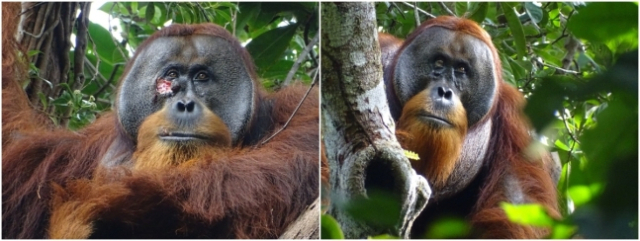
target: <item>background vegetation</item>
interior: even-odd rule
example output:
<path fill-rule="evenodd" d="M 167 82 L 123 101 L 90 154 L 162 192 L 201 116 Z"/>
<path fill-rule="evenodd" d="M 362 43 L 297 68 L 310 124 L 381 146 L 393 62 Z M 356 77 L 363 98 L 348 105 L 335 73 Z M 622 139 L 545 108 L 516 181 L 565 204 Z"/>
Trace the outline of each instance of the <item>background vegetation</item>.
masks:
<path fill-rule="evenodd" d="M 450 15 L 469 18 L 479 23 L 492 37 L 501 59 L 504 79 L 519 89 L 528 100 L 526 111 L 534 126 L 539 142 L 534 146 L 544 147 L 556 153 L 562 164 L 562 175 L 557 185 L 563 220 L 550 219 L 539 205 L 503 205 L 512 221 L 523 224 L 552 227 L 551 238 L 638 238 L 638 3 L 550 3 L 511 3 L 461 2 L 453 3 L 431 2 L 379 2 L 375 5 L 379 30 L 403 38 L 416 28 L 416 24 L 435 16 Z M 445 238 L 462 236 L 470 229 L 463 220 L 451 219 L 442 221 L 425 234 L 424 238 Z M 393 225 L 388 210 L 362 208 L 353 210 L 353 214 L 366 222 Z M 340 232 L 329 216 L 323 216 L 323 238 L 340 238 Z"/>
<path fill-rule="evenodd" d="M 211 22 L 224 27 L 243 43 L 253 58 L 263 85 L 269 90 L 274 90 L 298 80 L 310 84 L 318 72 L 318 43 L 316 38 L 319 26 L 318 4 L 314 2 L 288 3 L 271 3 L 249 2 L 234 3 L 222 2 L 218 3 L 202 2 L 109 2 L 99 7 L 99 12 L 107 13 L 107 27 L 90 21 L 86 25 L 80 24 L 84 15 L 97 14 L 81 3 L 77 11 L 72 4 L 71 16 L 78 16 L 67 25 L 72 28 L 72 35 L 55 37 L 76 44 L 68 49 L 67 66 L 75 66 L 59 76 L 47 76 L 49 71 L 42 70 L 40 61 L 54 59 L 47 57 L 52 46 L 45 45 L 29 49 L 31 65 L 30 80 L 23 83 L 33 104 L 46 112 L 55 123 L 67 126 L 72 129 L 77 129 L 91 122 L 102 112 L 110 109 L 113 103 L 113 95 L 117 88 L 117 83 L 124 70 L 124 66 L 135 50 L 146 38 L 163 27 L 173 23 L 182 23 L 189 24 Z M 67 4 L 60 7 L 62 3 L 37 3 L 25 11 L 24 16 L 39 20 L 44 16 L 55 15 L 55 9 L 61 8 L 58 14 L 63 15 Z M 36 28 L 24 38 L 35 35 L 40 39 L 45 38 L 47 34 L 55 35 L 63 24 L 56 21 L 53 25 L 42 20 L 42 33 L 38 37 Z M 86 31 L 86 50 L 78 46 L 78 51 L 84 51 L 83 59 L 74 59 L 77 41 Z M 76 66 L 83 66 L 83 79 L 76 78 L 80 74 L 75 72 Z M 309 44 L 311 57 L 303 50 Z M 51 28 L 55 31 L 45 30 Z"/>

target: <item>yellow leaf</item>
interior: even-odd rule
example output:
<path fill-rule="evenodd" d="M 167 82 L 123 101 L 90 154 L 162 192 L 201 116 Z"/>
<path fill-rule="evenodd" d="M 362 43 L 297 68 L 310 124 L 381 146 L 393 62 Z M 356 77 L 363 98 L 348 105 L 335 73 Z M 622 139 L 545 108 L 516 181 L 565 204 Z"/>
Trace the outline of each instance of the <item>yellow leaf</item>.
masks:
<path fill-rule="evenodd" d="M 404 150 L 404 155 L 408 158 L 415 161 L 421 160 L 420 159 L 417 153 L 407 150 Z"/>

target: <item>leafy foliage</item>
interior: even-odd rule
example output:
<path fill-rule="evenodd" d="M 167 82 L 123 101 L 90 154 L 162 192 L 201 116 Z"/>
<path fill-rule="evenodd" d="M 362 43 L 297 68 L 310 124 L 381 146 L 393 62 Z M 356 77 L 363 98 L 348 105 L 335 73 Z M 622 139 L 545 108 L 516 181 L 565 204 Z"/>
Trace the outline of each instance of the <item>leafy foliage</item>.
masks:
<path fill-rule="evenodd" d="M 431 2 L 409 3 L 400 2 L 379 2 L 376 6 L 379 30 L 400 37 L 405 37 L 421 22 L 432 16 L 454 15 L 471 19 L 479 23 L 491 36 L 501 58 L 504 80 L 518 88 L 528 100 L 526 112 L 535 128 L 540 143 L 536 144 L 557 153 L 563 167 L 562 175 L 557 187 L 564 219 L 552 220 L 537 204 L 515 205 L 504 204 L 505 212 L 519 224 L 548 226 L 552 228 L 551 238 L 569 238 L 574 236 L 592 238 L 638 238 L 638 4 L 630 2 L 613 2 L 573 3 L 547 2 L 543 3 Z M 443 220 L 436 224 L 439 230 L 455 230 L 461 224 L 447 220 Z M 429 234 L 425 237 L 455 237 L 467 231 L 460 229 L 441 236 Z"/>

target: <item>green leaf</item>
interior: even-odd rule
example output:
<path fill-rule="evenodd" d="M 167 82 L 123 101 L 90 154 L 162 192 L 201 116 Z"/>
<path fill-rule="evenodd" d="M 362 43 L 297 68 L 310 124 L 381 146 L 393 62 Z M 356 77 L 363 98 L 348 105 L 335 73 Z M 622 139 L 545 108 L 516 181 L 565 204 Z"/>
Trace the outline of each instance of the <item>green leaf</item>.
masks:
<path fill-rule="evenodd" d="M 525 225 L 529 225 L 541 227 L 551 227 L 554 222 L 552 218 L 547 214 L 543 206 L 539 204 L 512 204 L 503 202 L 499 205 L 505 210 L 505 212 L 510 221 L 520 224 Z"/>
<path fill-rule="evenodd" d="M 578 207 L 588 203 L 602 191 L 602 185 L 599 183 L 595 183 L 589 186 L 585 185 L 579 185 L 571 186 L 567 191 L 569 196 L 574 202 L 574 206 Z"/>
<path fill-rule="evenodd" d="M 390 192 L 379 190 L 367 190 L 368 198 L 360 197 L 354 199 L 345 204 L 344 209 L 356 220 L 376 228 L 385 229 L 391 229 L 396 226 L 400 219 L 401 203 L 400 205 L 399 197 Z"/>
<path fill-rule="evenodd" d="M 485 19 L 489 9 L 489 3 L 485 2 L 479 2 L 476 7 L 470 15 L 469 18 L 470 19 L 478 23 L 483 23 L 481 22 Z"/>
<path fill-rule="evenodd" d="M 573 81 L 570 77 L 562 76 L 552 76 L 544 79 L 538 88 L 536 88 L 528 100 L 525 108 L 525 112 L 530 119 L 534 127 L 538 132 L 543 130 L 552 120 L 556 119 L 554 112 L 562 108 L 562 104 L 565 96 L 566 90 Z"/>
<path fill-rule="evenodd" d="M 262 34 L 251 41 L 246 47 L 246 48 L 253 58 L 256 65 L 259 69 L 266 68 L 275 63 L 277 59 L 279 59 L 287 48 L 297 29 L 298 25 L 296 24 L 292 24 L 290 25 L 274 29 L 273 29 Z"/>
<path fill-rule="evenodd" d="M 117 48 L 115 43 L 111 35 L 108 30 L 101 26 L 90 21 L 88 28 L 88 32 L 94 42 L 96 49 L 101 60 L 113 65 L 117 63 L 121 63 L 126 61 L 125 59 Z M 123 54 L 127 54 L 126 49 L 122 48 Z"/>
<path fill-rule="evenodd" d="M 382 239 L 386 240 L 395 239 L 399 239 L 401 238 L 388 234 L 383 234 L 381 235 L 374 236 L 372 237 L 367 238 L 370 239 Z"/>
<path fill-rule="evenodd" d="M 155 7 L 153 3 L 151 2 L 146 6 L 145 17 L 146 21 L 151 23 L 154 18 L 155 12 Z"/>
<path fill-rule="evenodd" d="M 638 148 L 638 121 L 637 96 L 635 105 L 619 98 L 614 98 L 602 112 L 596 116 L 598 121 L 596 128 L 585 131 L 581 139 L 584 152 L 589 160 L 589 173 L 597 180 L 603 180 L 607 172 L 610 167 L 609 163 L 614 160 L 621 160 L 637 154 Z M 604 140 L 616 140 L 614 141 L 602 141 Z"/>
<path fill-rule="evenodd" d="M 580 9 L 578 13 L 570 18 L 567 24 L 567 28 L 576 36 L 583 39 L 604 43 L 605 42 L 614 39 L 631 31 L 637 31 L 638 27 L 638 5 L 631 2 L 589 2 L 586 7 Z M 637 43 L 637 33 L 635 37 Z"/>
<path fill-rule="evenodd" d="M 526 72 L 525 68 L 518 63 L 518 61 L 516 61 L 511 58 L 507 58 L 507 59 L 509 63 L 508 63 L 511 67 L 512 73 L 516 82 L 521 80 L 525 78 Z"/>
<path fill-rule="evenodd" d="M 514 40 L 516 44 L 517 55 L 517 59 L 520 60 L 526 53 L 526 44 L 525 37 L 522 25 L 515 10 L 511 4 L 507 3 L 501 3 L 503 11 L 507 20 L 507 23 L 512 33 Z"/>
<path fill-rule="evenodd" d="M 241 2 L 239 3 L 239 7 L 240 11 L 237 14 L 237 23 L 236 28 L 239 29 L 244 29 L 245 25 L 252 26 L 254 25 L 254 22 L 256 18 L 260 12 L 260 7 L 261 3 L 257 2 Z"/>
<path fill-rule="evenodd" d="M 450 218 L 445 218 L 440 220 L 439 220 L 430 227 L 427 232 L 425 238 L 430 239 L 441 239 L 458 238 L 467 237 L 470 230 L 469 224 L 462 219 Z"/>
<path fill-rule="evenodd" d="M 455 2 L 455 12 L 457 16 L 463 16 L 464 14 L 467 10 L 468 9 L 467 2 Z"/>
<path fill-rule="evenodd" d="M 558 148 L 565 151 L 569 151 L 570 149 L 567 145 L 560 140 L 556 140 L 555 145 Z"/>
<path fill-rule="evenodd" d="M 542 10 L 542 18 L 538 24 L 539 27 L 544 28 L 546 27 L 549 22 L 549 12 L 545 10 Z"/>
<path fill-rule="evenodd" d="M 570 225 L 561 223 L 553 226 L 552 230 L 551 239 L 568 239 L 572 238 L 576 231 L 577 231 L 578 227 L 574 225 Z"/>
<path fill-rule="evenodd" d="M 524 5 L 526 12 L 529 17 L 532 21 L 536 23 L 540 23 L 543 18 L 543 13 L 542 9 L 538 6 L 531 2 L 526 2 Z"/>
<path fill-rule="evenodd" d="M 42 92 L 38 92 L 40 93 L 37 93 L 43 107 L 48 107 L 48 103 L 47 98 Z"/>
<path fill-rule="evenodd" d="M 339 224 L 338 223 L 332 216 L 325 214 L 324 213 L 321 217 L 321 238 L 324 239 L 344 239 L 344 236 Z"/>

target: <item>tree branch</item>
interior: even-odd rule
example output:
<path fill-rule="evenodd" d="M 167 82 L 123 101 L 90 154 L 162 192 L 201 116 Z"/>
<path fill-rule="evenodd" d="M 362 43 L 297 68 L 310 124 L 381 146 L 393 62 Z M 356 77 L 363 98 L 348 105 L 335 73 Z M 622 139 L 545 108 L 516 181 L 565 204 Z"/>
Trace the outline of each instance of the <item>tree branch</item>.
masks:
<path fill-rule="evenodd" d="M 313 48 L 319 41 L 319 39 L 320 33 L 317 33 L 315 37 L 313 39 L 303 50 L 299 55 L 292 67 L 288 73 L 287 76 L 283 82 L 283 85 L 286 86 L 290 85 L 294 76 L 298 69 L 300 65 L 310 52 Z"/>
<path fill-rule="evenodd" d="M 262 145 L 268 142 L 286 128 L 301 106 L 315 85 L 317 81 L 316 80 L 316 75 L 314 75 L 313 81 L 312 83 L 303 97 L 300 101 L 295 109 L 283 126 L 276 132 L 268 138 L 263 141 L 260 145 Z"/>
<path fill-rule="evenodd" d="M 429 18 L 434 18 L 438 17 L 421 9 L 416 7 L 415 5 L 410 4 L 406 2 L 401 2 L 405 5 L 409 6 L 409 7 L 417 9 L 420 13 L 422 13 L 428 17 Z"/>
<path fill-rule="evenodd" d="M 444 2 L 438 2 L 438 3 L 443 10 L 448 14 L 452 16 L 456 16 L 456 15 L 453 11 L 448 8 Z"/>

